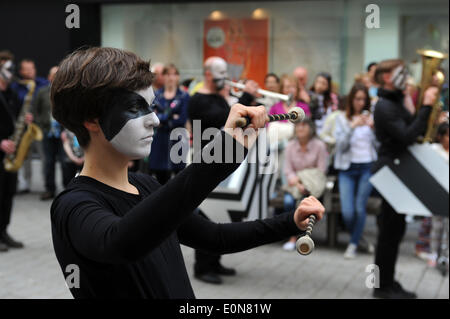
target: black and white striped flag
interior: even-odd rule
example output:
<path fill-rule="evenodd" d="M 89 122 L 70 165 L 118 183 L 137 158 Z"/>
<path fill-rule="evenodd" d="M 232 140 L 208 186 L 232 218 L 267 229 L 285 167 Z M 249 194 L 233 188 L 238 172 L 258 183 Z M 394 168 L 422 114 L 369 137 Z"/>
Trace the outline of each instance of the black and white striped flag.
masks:
<path fill-rule="evenodd" d="M 372 176 L 370 181 L 377 190 L 398 213 L 421 216 L 439 215 L 448 217 L 449 213 L 449 164 L 429 143 L 423 144 L 415 144 L 409 147 L 407 151 L 397 158 L 390 164 L 385 166 Z"/>

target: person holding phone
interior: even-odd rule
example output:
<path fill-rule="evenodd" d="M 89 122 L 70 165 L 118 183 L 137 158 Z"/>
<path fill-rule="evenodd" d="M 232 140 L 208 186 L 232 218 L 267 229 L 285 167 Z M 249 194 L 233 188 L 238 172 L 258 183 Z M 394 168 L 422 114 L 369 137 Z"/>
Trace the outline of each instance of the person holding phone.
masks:
<path fill-rule="evenodd" d="M 372 163 L 377 160 L 376 139 L 373 128 L 374 126 L 374 121 L 369 111 L 370 107 L 370 97 L 367 88 L 362 84 L 355 84 L 352 88 L 349 94 L 345 113 L 339 114 L 336 120 L 335 134 L 336 144 L 336 151 L 334 159 L 334 168 L 339 171 L 338 178 L 342 213 L 345 225 L 351 236 L 350 242 L 344 254 L 345 258 L 351 259 L 356 257 L 356 251 L 360 242 L 365 225 L 367 201 L 372 190 L 372 186 L 369 181 L 371 174 Z M 373 245 L 367 244 L 369 252 L 375 251 Z"/>

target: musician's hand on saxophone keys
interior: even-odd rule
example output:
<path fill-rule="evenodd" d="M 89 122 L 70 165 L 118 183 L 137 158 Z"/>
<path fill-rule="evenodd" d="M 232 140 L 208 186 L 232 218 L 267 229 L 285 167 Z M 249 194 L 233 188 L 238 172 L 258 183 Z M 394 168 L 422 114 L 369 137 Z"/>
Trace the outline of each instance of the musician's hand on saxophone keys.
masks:
<path fill-rule="evenodd" d="M 34 119 L 33 114 L 29 112 L 25 113 L 25 123 L 28 125 L 32 123 Z"/>
<path fill-rule="evenodd" d="M 0 148 L 4 153 L 9 154 L 13 154 L 16 150 L 16 146 L 14 142 L 10 140 L 6 139 L 3 139 L 0 144 Z"/>

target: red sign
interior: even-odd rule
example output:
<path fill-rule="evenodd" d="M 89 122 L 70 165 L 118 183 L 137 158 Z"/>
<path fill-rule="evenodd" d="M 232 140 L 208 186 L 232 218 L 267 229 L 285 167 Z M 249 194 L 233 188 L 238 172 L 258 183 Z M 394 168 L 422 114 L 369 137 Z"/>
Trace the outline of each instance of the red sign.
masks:
<path fill-rule="evenodd" d="M 236 81 L 240 79 L 251 79 L 256 81 L 262 87 L 264 83 L 264 78 L 267 72 L 268 66 L 268 19 L 227 19 L 225 20 L 206 20 L 204 28 L 204 60 L 212 56 L 218 56 L 224 58 L 228 65 L 228 73 L 231 80 Z"/>

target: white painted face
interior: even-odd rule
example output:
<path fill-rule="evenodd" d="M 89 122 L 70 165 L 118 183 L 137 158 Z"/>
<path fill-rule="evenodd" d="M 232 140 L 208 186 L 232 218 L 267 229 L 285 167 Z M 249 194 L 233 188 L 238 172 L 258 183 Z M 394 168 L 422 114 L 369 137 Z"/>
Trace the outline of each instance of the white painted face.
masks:
<path fill-rule="evenodd" d="M 406 88 L 406 84 L 409 73 L 406 67 L 402 65 L 398 65 L 392 72 L 392 82 L 395 88 L 399 90 L 404 91 Z"/>
<path fill-rule="evenodd" d="M 155 127 L 159 126 L 160 123 L 158 118 L 151 107 L 155 97 L 152 87 L 146 89 L 134 92 L 127 92 L 123 98 L 119 98 L 118 106 L 113 107 L 109 116 L 101 124 L 105 136 L 116 150 L 133 160 L 143 158 L 149 155 Z"/>
<path fill-rule="evenodd" d="M 120 131 L 111 141 L 111 143 L 116 150 L 126 155 L 132 160 L 144 158 L 150 154 L 154 131 L 153 128 L 159 125 L 159 120 L 155 113 L 151 113 L 149 114 L 135 119 L 129 120 L 125 126 Z"/>
<path fill-rule="evenodd" d="M 221 58 L 215 58 L 211 65 L 211 73 L 218 90 L 222 89 L 223 88 L 225 84 L 225 80 L 228 76 L 227 69 L 227 63 Z"/>
<path fill-rule="evenodd" d="M 7 83 L 11 82 L 13 75 L 13 64 L 11 60 L 7 60 L 0 68 L 0 77 L 2 77 Z"/>

